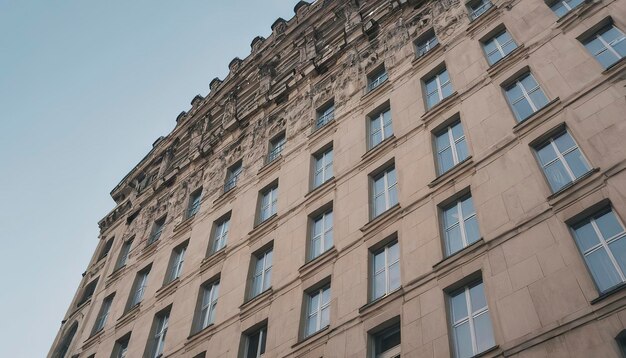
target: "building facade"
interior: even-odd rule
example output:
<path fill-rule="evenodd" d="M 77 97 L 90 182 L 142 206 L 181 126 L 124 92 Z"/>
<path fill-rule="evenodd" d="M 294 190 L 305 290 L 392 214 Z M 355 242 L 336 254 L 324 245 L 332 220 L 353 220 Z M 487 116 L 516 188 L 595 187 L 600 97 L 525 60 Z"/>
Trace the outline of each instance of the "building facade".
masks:
<path fill-rule="evenodd" d="M 110 193 L 117 205 L 100 223 L 100 242 L 53 343 L 48 357 L 525 357 L 622 357 L 626 342 L 626 60 L 626 2 L 622 0 L 438 0 L 320 0 L 296 4 L 292 20 L 277 19 L 268 38 L 254 38 L 248 58 L 232 60 L 228 77 L 211 81 L 208 96 L 195 96 L 188 111 L 180 113 L 173 131 L 155 142 L 151 151 Z"/>

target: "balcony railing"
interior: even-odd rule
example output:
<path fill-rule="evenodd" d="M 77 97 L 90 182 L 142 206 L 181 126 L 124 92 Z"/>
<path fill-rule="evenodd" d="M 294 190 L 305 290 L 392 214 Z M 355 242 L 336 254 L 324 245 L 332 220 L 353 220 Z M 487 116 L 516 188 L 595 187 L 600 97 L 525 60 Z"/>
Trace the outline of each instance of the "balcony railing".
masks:
<path fill-rule="evenodd" d="M 368 85 L 368 92 L 373 90 L 385 82 L 388 78 L 388 74 L 385 72 L 375 78 L 371 80 L 369 84 Z"/>
<path fill-rule="evenodd" d="M 159 238 L 162 232 L 162 229 L 160 229 L 152 233 L 148 239 L 147 245 L 148 244 L 149 245 L 157 241 Z"/>
<path fill-rule="evenodd" d="M 275 160 L 279 157 L 282 152 L 284 148 L 285 143 L 283 142 L 282 142 L 278 144 L 268 153 L 266 164 L 272 163 Z"/>
<path fill-rule="evenodd" d="M 490 1 L 488 1 L 476 8 L 472 8 L 472 10 L 470 14 L 470 17 L 472 21 L 478 18 L 479 17 L 492 7 L 492 5 Z"/>
<path fill-rule="evenodd" d="M 187 218 L 189 218 L 195 215 L 198 211 L 200 207 L 200 200 L 196 201 L 194 201 L 190 206 L 187 211 Z"/>
<path fill-rule="evenodd" d="M 330 111 L 329 111 L 318 117 L 316 124 L 316 129 L 318 129 L 322 127 L 334 119 L 334 109 Z"/>
<path fill-rule="evenodd" d="M 231 176 L 229 180 L 225 183 L 224 187 L 224 191 L 225 193 L 231 190 L 236 186 L 238 178 L 240 174 L 241 173 L 236 173 Z"/>

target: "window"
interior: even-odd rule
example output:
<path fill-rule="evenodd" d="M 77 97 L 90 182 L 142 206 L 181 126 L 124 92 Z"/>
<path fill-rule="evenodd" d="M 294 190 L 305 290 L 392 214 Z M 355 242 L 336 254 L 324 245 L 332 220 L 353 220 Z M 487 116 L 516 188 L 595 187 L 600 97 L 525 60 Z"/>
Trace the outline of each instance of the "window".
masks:
<path fill-rule="evenodd" d="M 462 125 L 460 121 L 456 121 L 435 134 L 435 140 L 437 156 L 437 164 L 438 174 L 440 175 L 446 172 L 467 158 L 469 154 L 468 153 L 466 141 Z"/>
<path fill-rule="evenodd" d="M 520 122 L 526 119 L 534 113 L 545 106 L 548 102 L 547 98 L 531 73 L 527 73 L 516 79 L 514 83 L 505 88 L 507 98 L 518 122 Z"/>
<path fill-rule="evenodd" d="M 613 25 L 615 24 L 609 24 L 598 31 L 585 41 L 584 44 L 587 49 L 600 63 L 604 68 L 608 68 L 626 56 L 626 38 L 623 32 Z"/>
<path fill-rule="evenodd" d="M 570 12 L 570 11 L 584 3 L 585 0 L 559 0 L 555 1 L 546 1 L 546 2 L 553 12 L 559 17 L 561 17 Z"/>
<path fill-rule="evenodd" d="M 220 250 L 226 246 L 228 236 L 230 221 L 230 214 L 227 215 L 215 223 L 215 227 L 213 235 L 212 246 L 211 252 L 215 253 Z"/>
<path fill-rule="evenodd" d="M 118 269 L 126 265 L 129 255 L 133 240 L 133 238 L 128 239 L 130 240 L 125 241 L 122 245 L 115 268 Z"/>
<path fill-rule="evenodd" d="M 324 183 L 328 180 L 333 177 L 333 148 L 331 147 L 324 150 L 319 153 L 314 155 L 315 166 L 314 179 L 314 187 L 317 187 Z"/>
<path fill-rule="evenodd" d="M 91 299 L 94 293 L 98 282 L 98 278 L 96 278 L 96 279 L 87 284 L 84 289 L 80 300 L 78 301 L 77 306 L 79 306 Z"/>
<path fill-rule="evenodd" d="M 434 75 L 424 80 L 425 87 L 426 91 L 426 99 L 427 109 L 430 109 L 440 102 L 444 99 L 451 95 L 453 91 L 452 85 L 446 68 L 445 67 Z"/>
<path fill-rule="evenodd" d="M 105 324 L 110 311 L 113 299 L 115 294 L 112 294 L 104 299 L 99 312 L 96 318 L 96 322 L 95 323 L 92 331 L 92 335 L 97 333 L 104 329 Z"/>
<path fill-rule="evenodd" d="M 334 119 L 334 101 L 331 101 L 330 103 L 324 106 L 319 110 L 317 111 L 316 115 L 316 119 L 315 128 L 318 129 L 322 127 Z"/>
<path fill-rule="evenodd" d="M 128 353 L 128 348 L 130 337 L 130 333 L 125 336 L 117 340 L 114 346 L 113 353 L 111 357 L 112 358 L 129 358 Z"/>
<path fill-rule="evenodd" d="M 171 282 L 179 278 L 182 271 L 186 250 L 188 245 L 188 241 L 187 241 L 177 247 L 172 251 L 172 255 L 170 260 L 170 264 L 166 281 L 166 284 Z"/>
<path fill-rule="evenodd" d="M 98 257 L 98 261 L 102 259 L 107 256 L 110 251 L 114 241 L 114 238 L 109 238 L 111 239 L 107 240 L 102 249 Z"/>
<path fill-rule="evenodd" d="M 590 167 L 576 143 L 568 132 L 565 130 L 552 136 L 535 148 L 536 155 L 553 192 L 558 191 L 590 171 Z"/>
<path fill-rule="evenodd" d="M 70 327 L 69 331 L 65 334 L 62 340 L 56 350 L 56 354 L 54 357 L 62 358 L 66 358 L 68 352 L 73 339 L 75 335 L 77 330 L 78 325 L 75 321 Z"/>
<path fill-rule="evenodd" d="M 371 271 L 372 275 L 371 288 L 371 299 L 375 300 L 384 296 L 394 291 L 400 287 L 400 257 L 398 241 L 394 241 L 378 249 L 371 252 Z"/>
<path fill-rule="evenodd" d="M 517 48 L 517 45 L 510 35 L 506 29 L 503 30 L 486 40 L 482 42 L 483 49 L 487 57 L 488 63 L 492 66 L 510 53 Z"/>
<path fill-rule="evenodd" d="M 616 286 L 626 282 L 626 234 L 623 224 L 619 219 L 613 210 L 609 207 L 588 217 L 581 221 L 571 226 L 577 246 L 582 254 L 589 270 L 600 292 L 604 292 Z"/>
<path fill-rule="evenodd" d="M 253 298 L 270 288 L 271 282 L 272 259 L 273 249 L 271 248 L 253 256 L 253 271 L 251 275 L 251 284 L 249 297 Z"/>
<path fill-rule="evenodd" d="M 369 117 L 369 149 L 374 148 L 384 140 L 392 136 L 393 134 L 392 121 L 390 107 Z"/>
<path fill-rule="evenodd" d="M 150 357 L 157 358 L 161 357 L 163 354 L 166 336 L 168 328 L 170 312 L 168 308 L 165 312 L 160 313 L 155 316 L 155 321 L 156 321 L 151 344 L 151 352 Z"/>
<path fill-rule="evenodd" d="M 416 49 L 416 56 L 421 57 L 437 46 L 439 43 L 435 33 L 433 29 L 430 29 L 418 38 L 415 43 Z"/>
<path fill-rule="evenodd" d="M 372 216 L 375 218 L 398 203 L 397 190 L 397 185 L 395 167 L 393 165 L 382 172 L 372 177 L 372 205 Z"/>
<path fill-rule="evenodd" d="M 270 141 L 269 147 L 269 151 L 267 159 L 268 164 L 272 162 L 278 158 L 281 154 L 284 148 L 286 142 L 286 138 L 284 133 L 282 133 L 277 136 Z"/>
<path fill-rule="evenodd" d="M 482 281 L 478 281 L 462 288 L 450 294 L 449 300 L 450 304 L 450 313 L 451 325 L 453 332 L 452 337 L 454 345 L 454 356 L 457 358 L 467 358 L 472 357 L 493 347 L 495 344 L 492 327 Z"/>
<path fill-rule="evenodd" d="M 477 219 L 471 195 L 469 194 L 442 209 L 443 213 L 443 223 L 446 252 L 447 256 L 451 255 L 479 240 L 480 236 Z"/>
<path fill-rule="evenodd" d="M 387 81 L 388 77 L 388 75 L 384 66 L 381 66 L 368 75 L 367 82 L 368 80 L 368 84 L 367 86 L 368 92 L 373 90 L 375 89 Z"/>
<path fill-rule="evenodd" d="M 492 4 L 490 0 L 474 0 L 469 2 L 468 1 L 467 6 L 469 13 L 470 18 L 472 21 L 478 18 L 479 17 L 492 7 Z"/>
<path fill-rule="evenodd" d="M 187 218 L 190 218 L 194 216 L 198 211 L 200 207 L 201 201 L 202 192 L 202 188 L 195 190 L 189 197 L 189 202 L 187 212 Z"/>
<path fill-rule="evenodd" d="M 330 285 L 327 285 L 319 289 L 314 290 L 306 295 L 306 306 L 307 308 L 306 312 L 305 337 L 308 337 L 329 325 L 330 315 Z"/>
<path fill-rule="evenodd" d="M 227 192 L 234 188 L 237 184 L 238 179 L 243 170 L 242 163 L 241 159 L 227 170 L 226 182 L 224 188 L 224 192 Z"/>
<path fill-rule="evenodd" d="M 149 236 L 147 244 L 149 245 L 155 242 L 159 239 L 161 235 L 165 225 L 166 217 L 164 216 L 154 222 L 150 236 Z"/>
<path fill-rule="evenodd" d="M 309 254 L 309 260 L 313 259 L 325 252 L 333 246 L 333 211 L 331 209 L 312 219 L 311 230 Z"/>
<path fill-rule="evenodd" d="M 618 343 L 619 350 L 621 354 L 621 357 L 626 357 L 626 330 L 622 330 L 615 338 L 617 345 Z"/>
<path fill-rule="evenodd" d="M 373 350 L 373 354 L 369 357 L 378 358 L 397 358 L 401 356 L 401 332 L 400 323 L 398 322 L 392 326 L 376 333 L 372 336 Z"/>
<path fill-rule="evenodd" d="M 245 336 L 245 345 L 243 355 L 244 358 L 260 358 L 265 353 L 267 330 L 267 325 L 264 326 L 246 335 Z"/>
<path fill-rule="evenodd" d="M 261 199 L 260 208 L 259 223 L 263 222 L 275 214 L 276 214 L 277 210 L 278 185 L 277 182 L 261 192 Z"/>
<path fill-rule="evenodd" d="M 140 304 L 143 298 L 147 284 L 150 270 L 150 266 L 137 274 L 133 287 L 131 294 L 131 299 L 128 306 L 128 309 L 132 308 L 137 305 Z"/>
<path fill-rule="evenodd" d="M 216 306 L 218 297 L 219 285 L 219 279 L 211 282 L 205 283 L 201 288 L 201 299 L 200 303 L 199 314 L 197 318 L 197 332 L 207 327 L 214 322 Z"/>

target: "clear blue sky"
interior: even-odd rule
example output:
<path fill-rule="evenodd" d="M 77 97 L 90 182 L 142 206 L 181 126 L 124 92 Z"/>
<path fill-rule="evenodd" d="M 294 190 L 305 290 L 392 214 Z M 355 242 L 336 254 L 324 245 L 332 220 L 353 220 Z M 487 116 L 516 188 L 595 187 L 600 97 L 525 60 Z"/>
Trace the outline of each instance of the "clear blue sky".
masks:
<path fill-rule="evenodd" d="M 197 94 L 207 95 L 210 79 L 227 75 L 227 64 L 236 56 L 243 58 L 249 54 L 251 40 L 258 35 L 269 36 L 271 23 L 278 17 L 291 18 L 296 0 L 109 0 L 105 1 L 85 0 L 0 0 L 0 310 L 2 317 L 0 328 L 0 357 L 45 357 L 97 243 L 98 221 L 115 206 L 108 193 L 149 150 L 154 140 L 172 130 L 177 114 L 189 108 L 190 101 Z"/>

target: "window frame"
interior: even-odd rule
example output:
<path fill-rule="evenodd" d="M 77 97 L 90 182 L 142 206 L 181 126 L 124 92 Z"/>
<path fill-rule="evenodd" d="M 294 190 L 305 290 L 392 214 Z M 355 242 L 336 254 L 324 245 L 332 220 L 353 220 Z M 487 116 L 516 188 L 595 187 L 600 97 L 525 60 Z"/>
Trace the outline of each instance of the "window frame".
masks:
<path fill-rule="evenodd" d="M 224 194 L 235 188 L 240 177 L 243 172 L 243 163 L 242 158 L 228 167 L 225 180 L 224 189 Z"/>
<path fill-rule="evenodd" d="M 415 50 L 416 58 L 421 58 L 425 56 L 435 49 L 440 46 L 439 40 L 433 28 L 432 27 L 425 31 L 419 36 L 413 42 Z M 422 51 L 421 48 L 427 48 Z"/>
<path fill-rule="evenodd" d="M 374 302 L 385 297 L 401 288 L 402 287 L 401 272 L 401 252 L 397 235 L 394 234 L 391 238 L 386 239 L 384 242 L 369 249 L 369 284 L 370 288 L 369 301 Z M 383 273 L 385 278 L 384 281 L 385 287 L 384 292 L 380 295 L 376 295 L 376 278 L 378 273 Z M 391 266 L 397 265 L 397 271 L 398 275 L 397 279 L 398 285 L 397 287 L 391 287 L 390 284 L 392 280 L 391 275 Z M 375 263 L 377 255 L 383 255 L 384 261 L 384 265 L 381 271 L 376 272 Z M 389 262 L 389 253 L 393 246 L 397 246 L 398 256 L 395 261 Z"/>
<path fill-rule="evenodd" d="M 257 224 L 258 225 L 266 221 L 272 217 L 277 214 L 278 202 L 278 194 L 279 184 L 278 180 L 275 180 L 260 191 L 258 207 Z M 265 197 L 268 197 L 268 204 L 264 206 L 263 202 Z M 268 210 L 266 214 L 264 213 Z"/>
<path fill-rule="evenodd" d="M 454 88 L 450 74 L 445 63 L 438 66 L 428 74 L 422 78 L 422 83 L 425 106 L 427 111 L 431 110 L 446 99 L 450 97 L 454 94 Z M 430 105 L 429 102 L 430 95 L 434 94 L 436 93 L 438 98 L 437 102 Z M 443 91 L 444 87 L 450 85 L 450 94 L 445 97 Z M 431 92 L 428 92 L 428 85 L 433 82 L 435 83 L 435 91 Z M 445 72 L 448 77 L 448 81 L 442 83 L 440 77 Z"/>
<path fill-rule="evenodd" d="M 310 289 L 305 292 L 304 317 L 303 334 L 303 338 L 307 338 L 312 336 L 330 326 L 330 320 L 331 316 L 330 314 L 332 298 L 331 282 L 329 281 Z M 310 320 L 313 315 L 316 315 L 315 330 L 310 332 L 308 330 Z M 328 309 L 328 322 L 323 322 L 322 313 L 323 309 Z M 315 297 L 318 297 L 318 303 L 315 308 L 315 312 L 311 312 L 313 301 Z M 328 291 L 328 302 L 324 303 L 323 299 L 325 291 Z"/>
<path fill-rule="evenodd" d="M 138 271 L 135 277 L 127 306 L 127 311 L 141 304 L 143 300 L 148 283 L 149 276 L 151 269 L 151 264 L 139 271 Z"/>
<path fill-rule="evenodd" d="M 451 257 L 464 249 L 481 240 L 480 225 L 476 209 L 474 205 L 474 199 L 470 189 L 465 189 L 447 201 L 439 205 L 440 227 L 442 232 L 444 253 L 445 258 Z M 452 251 L 448 230 L 454 228 L 455 226 L 459 226 L 459 232 L 463 246 L 456 251 Z M 475 218 L 478 236 L 474 241 L 469 242 L 466 226 L 466 221 L 470 220 Z M 457 223 L 447 226 L 446 219 L 446 213 L 454 208 L 456 211 L 456 215 L 458 219 Z M 472 201 L 472 205 L 473 213 L 466 217 L 463 211 L 463 203 L 471 199 Z"/>
<path fill-rule="evenodd" d="M 153 221 L 151 232 L 147 240 L 147 246 L 149 246 L 157 242 L 160 238 L 163 232 L 166 225 L 166 223 L 167 215 L 164 215 Z"/>
<path fill-rule="evenodd" d="M 475 21 L 489 11 L 495 5 L 489 0 L 468 0 L 465 5 L 468 11 L 468 15 L 471 22 Z M 473 5 L 479 5 L 475 9 Z"/>
<path fill-rule="evenodd" d="M 432 133 L 437 176 L 440 176 L 450 171 L 466 160 L 471 156 L 469 148 L 469 142 L 463 123 L 458 114 L 456 114 L 443 124 L 437 127 Z M 444 171 L 443 168 L 441 156 L 449 147 L 452 154 L 452 166 Z M 443 136 L 446 136 L 448 146 L 444 148 L 440 148 L 438 139 Z M 453 130 L 459 125 L 463 136 L 456 139 L 454 137 Z M 465 146 L 466 156 L 460 159 L 459 148 L 462 141 Z"/>
<path fill-rule="evenodd" d="M 401 348 L 402 346 L 402 333 L 400 317 L 398 316 L 385 323 L 383 323 L 381 328 L 377 328 L 368 333 L 370 345 L 368 354 L 368 358 L 393 358 L 400 357 L 402 352 Z M 383 339 L 394 335 L 399 334 L 400 341 L 399 344 L 388 349 L 386 351 L 378 352 L 379 347 L 382 343 Z"/>
<path fill-rule="evenodd" d="M 132 244 L 134 240 L 134 236 L 132 236 L 132 237 L 122 243 L 115 266 L 115 270 L 119 269 L 125 266 L 130 256 L 130 252 L 132 248 Z"/>
<path fill-rule="evenodd" d="M 505 93 L 505 97 L 510 109 L 513 113 L 516 123 L 522 123 L 530 118 L 542 109 L 546 107 L 550 102 L 549 98 L 541 84 L 534 75 L 527 67 L 522 71 L 521 71 L 503 84 L 503 89 Z M 514 106 L 522 100 L 525 100 L 533 112 L 522 119 Z M 539 107 L 535 104 L 530 95 L 536 91 L 540 91 L 545 99 L 545 104 Z M 537 85 L 537 86 L 528 91 L 522 83 L 522 80 L 526 79 L 529 75 L 533 80 Z M 518 87 L 520 89 L 522 96 L 517 98 L 515 102 L 511 99 L 511 95 L 509 93 L 514 87 Z"/>
<path fill-rule="evenodd" d="M 179 278 L 182 272 L 183 267 L 185 259 L 186 252 L 189 244 L 189 239 L 178 245 L 173 249 L 171 254 L 166 277 L 164 284 L 168 284 L 174 281 Z"/>
<path fill-rule="evenodd" d="M 320 129 L 335 119 L 335 105 L 334 98 L 333 98 L 317 109 L 315 115 L 315 119 L 314 130 L 318 130 Z"/>
<path fill-rule="evenodd" d="M 104 330 L 105 325 L 109 315 L 110 315 L 110 311 L 112 306 L 113 300 L 115 296 L 115 292 L 105 297 L 103 300 L 97 315 L 91 334 L 92 336 Z"/>
<path fill-rule="evenodd" d="M 597 25 L 593 27 L 578 38 L 588 53 L 592 55 L 597 62 L 606 70 L 608 70 L 621 61 L 626 57 L 626 53 L 623 55 L 615 50 L 615 45 L 626 40 L 626 33 L 617 26 L 611 17 L 610 17 L 603 20 Z M 622 37 L 608 43 L 602 36 L 611 29 L 614 29 L 620 33 Z M 617 58 L 606 66 L 599 60 L 598 55 L 607 52 L 607 51 Z M 594 54 L 587 45 L 598 38 L 603 47 L 603 50 Z"/>
<path fill-rule="evenodd" d="M 186 213 L 186 218 L 188 219 L 193 217 L 199 212 L 202 201 L 203 188 L 199 187 L 190 193 L 188 200 L 188 203 Z"/>
<path fill-rule="evenodd" d="M 497 27 L 484 37 L 480 41 L 482 50 L 489 65 L 491 67 L 501 62 L 516 50 L 517 50 L 519 46 L 517 42 L 511 33 L 508 28 L 503 25 Z M 510 40 L 501 44 L 498 38 L 506 33 L 509 36 Z M 499 53 L 500 55 L 499 59 L 492 63 L 490 60 L 490 55 L 496 52 Z M 492 42 L 494 42 L 496 51 L 492 51 L 491 53 L 487 52 L 487 45 Z M 509 52 L 505 53 L 504 47 L 511 43 L 515 45 Z"/>
<path fill-rule="evenodd" d="M 394 135 L 393 126 L 393 118 L 390 105 L 387 103 L 367 116 L 367 132 L 368 138 L 367 142 L 369 151 L 377 147 L 383 143 Z M 385 129 L 385 116 L 388 112 L 389 116 L 389 134 Z M 374 143 L 374 139 L 375 133 L 379 132 L 381 133 L 381 139 L 378 143 Z M 379 128 L 375 132 L 373 125 L 376 121 Z"/>
<path fill-rule="evenodd" d="M 384 63 L 382 63 L 367 74 L 367 87 L 366 93 L 370 93 L 380 87 L 389 80 L 389 75 Z"/>
<path fill-rule="evenodd" d="M 283 130 L 271 138 L 268 143 L 268 153 L 266 159 L 266 164 L 272 163 L 282 156 L 286 143 L 286 135 L 284 130 Z"/>
<path fill-rule="evenodd" d="M 313 154 L 313 160 L 312 171 L 313 176 L 312 185 L 313 189 L 320 187 L 322 185 L 334 177 L 334 149 L 332 143 L 324 147 Z M 321 176 L 321 180 L 318 184 L 318 174 L 322 175 Z M 321 161 L 321 169 L 318 169 L 318 165 Z M 330 155 L 330 160 L 328 163 L 327 159 Z"/>
<path fill-rule="evenodd" d="M 252 259 L 250 263 L 249 284 L 247 299 L 251 300 L 262 294 L 271 288 L 271 279 L 273 264 L 273 242 L 267 246 L 252 254 Z M 261 282 L 258 290 L 256 289 L 257 285 L 257 279 Z M 259 263 L 261 263 L 260 272 L 257 272 Z M 266 285 L 266 278 L 269 277 L 267 281 L 267 288 Z"/>
<path fill-rule="evenodd" d="M 215 221 L 214 220 L 210 243 L 209 250 L 209 255 L 214 254 L 220 251 L 226 247 L 228 239 L 228 235 L 230 231 L 231 212 L 230 211 L 224 215 Z"/>
<path fill-rule="evenodd" d="M 250 352 L 251 338 L 258 335 L 259 337 L 256 349 L 256 353 L 254 355 L 255 358 L 259 358 L 262 357 L 266 350 L 267 334 L 268 329 L 267 320 L 243 333 L 243 346 L 241 352 L 239 356 L 243 358 L 248 358 Z"/>
<path fill-rule="evenodd" d="M 169 327 L 169 323 L 171 310 L 171 307 L 169 307 L 157 313 L 154 318 L 154 328 L 151 332 L 150 337 L 150 356 L 153 358 L 158 358 L 163 356 L 163 352 L 165 347 L 165 341 Z"/>
<path fill-rule="evenodd" d="M 392 208 L 399 204 L 399 191 L 398 176 L 396 170 L 395 162 L 390 163 L 385 165 L 379 170 L 369 175 L 370 183 L 370 219 L 374 219 L 380 216 Z M 383 194 L 385 198 L 385 208 L 377 214 L 376 199 Z M 377 181 L 383 179 L 383 193 L 376 193 L 376 185 Z M 389 174 L 393 170 L 395 178 L 395 183 L 389 185 Z M 395 189 L 396 194 L 395 195 L 396 202 L 392 203 L 391 197 L 392 199 L 391 190 Z"/>
<path fill-rule="evenodd" d="M 219 297 L 219 290 L 221 281 L 219 276 L 218 278 L 210 279 L 201 285 L 198 300 L 196 315 L 195 334 L 214 324 L 216 309 Z"/>
<path fill-rule="evenodd" d="M 326 205 L 316 212 L 309 216 L 309 236 L 307 246 L 307 262 L 312 261 L 321 256 L 326 252 L 334 247 L 334 225 L 333 204 L 331 203 Z M 320 250 L 319 254 L 315 255 L 315 251 L 314 244 L 319 236 Z M 316 235 L 316 223 L 321 221 L 321 230 L 320 234 Z M 326 220 L 329 216 L 331 224 L 330 228 L 326 227 Z M 330 235 L 330 242 L 327 248 L 326 246 L 327 236 Z"/>
<path fill-rule="evenodd" d="M 114 348 L 112 353 L 111 358 L 127 358 L 129 344 L 130 342 L 131 334 L 130 332 L 125 335 L 117 339 L 114 344 Z"/>
<path fill-rule="evenodd" d="M 562 18 L 581 6 L 584 5 L 587 0 L 580 0 L 580 3 L 572 7 L 569 3 L 573 1 L 578 1 L 576 0 L 546 0 L 545 3 L 550 9 L 559 19 Z M 559 4 L 558 8 L 565 8 L 566 11 L 559 15 L 555 9 Z"/>

